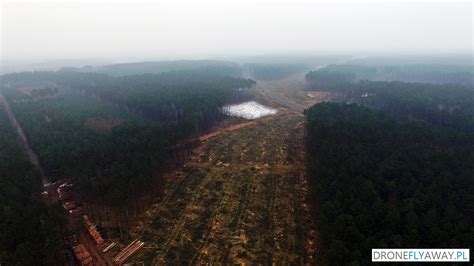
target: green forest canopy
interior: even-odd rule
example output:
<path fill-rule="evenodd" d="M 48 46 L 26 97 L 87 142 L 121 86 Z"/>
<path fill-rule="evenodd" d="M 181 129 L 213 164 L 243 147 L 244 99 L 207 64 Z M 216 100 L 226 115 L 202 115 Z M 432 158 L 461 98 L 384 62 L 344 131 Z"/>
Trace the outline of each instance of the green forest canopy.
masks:
<path fill-rule="evenodd" d="M 26 155 L 21 148 L 15 132 L 2 108 L 0 112 L 0 227 L 0 265 L 41 265 L 56 262 L 68 240 L 68 233 L 65 228 L 66 218 L 64 211 L 60 205 L 48 206 L 43 202 L 40 196 L 42 189 L 41 179 L 35 172 Z"/>
<path fill-rule="evenodd" d="M 3 76 L 3 91 L 34 149 L 37 153 L 47 175 L 54 180 L 62 178 L 73 178 L 80 196 L 88 202 L 106 204 L 112 208 L 127 208 L 138 201 L 142 195 L 160 191 L 162 173 L 168 166 L 180 161 L 185 154 L 176 154 L 174 147 L 186 139 L 208 129 L 223 116 L 220 109 L 224 104 L 238 100 L 243 96 L 243 89 L 253 87 L 254 81 L 186 71 L 173 71 L 162 74 L 148 74 L 132 76 L 115 77 L 94 73 L 60 72 L 28 72 Z M 47 92 L 50 97 L 44 98 L 38 93 L 27 94 L 17 89 L 27 87 L 39 87 L 33 91 Z M 97 130 L 90 126 L 108 121 L 115 121 L 110 130 Z M 188 153 L 192 146 L 186 145 L 177 153 Z"/>
<path fill-rule="evenodd" d="M 309 72 L 306 76 L 306 80 L 314 86 L 324 87 L 332 84 L 346 82 L 354 82 L 362 80 L 381 81 L 392 81 L 415 82 L 426 83 L 445 84 L 450 83 L 474 86 L 474 67 L 471 65 L 453 65 L 431 64 L 422 64 L 374 65 L 370 64 L 360 65 L 349 62 L 345 64 L 333 64 L 317 70 Z"/>
<path fill-rule="evenodd" d="M 346 265 L 350 264 L 357 265 L 364 264 L 369 261 L 371 248 L 404 248 L 408 247 L 441 248 L 474 247 L 474 209 L 470 207 L 474 205 L 474 137 L 472 132 L 455 131 L 420 121 L 410 121 L 405 118 L 396 118 L 388 114 L 352 104 L 338 103 L 322 103 L 314 106 L 306 112 L 307 120 L 309 161 L 308 162 L 310 181 L 313 188 L 313 199 L 317 206 L 317 222 L 320 234 L 320 241 L 318 258 L 322 264 Z"/>

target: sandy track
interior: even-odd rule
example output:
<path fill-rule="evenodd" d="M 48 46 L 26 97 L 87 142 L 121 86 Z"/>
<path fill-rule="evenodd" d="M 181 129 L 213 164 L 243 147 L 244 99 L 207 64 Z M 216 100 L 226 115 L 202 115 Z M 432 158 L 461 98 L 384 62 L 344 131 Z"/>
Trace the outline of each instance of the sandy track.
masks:
<path fill-rule="evenodd" d="M 2 92 L 0 90 L 0 101 L 2 104 L 13 127 L 14 127 L 19 138 L 22 146 L 29 158 L 29 159 L 37 171 L 43 179 L 43 184 L 50 182 L 45 175 L 43 170 L 40 164 L 38 157 L 34 151 L 30 147 L 27 139 L 20 125 L 14 115 L 8 102 L 5 98 Z"/>

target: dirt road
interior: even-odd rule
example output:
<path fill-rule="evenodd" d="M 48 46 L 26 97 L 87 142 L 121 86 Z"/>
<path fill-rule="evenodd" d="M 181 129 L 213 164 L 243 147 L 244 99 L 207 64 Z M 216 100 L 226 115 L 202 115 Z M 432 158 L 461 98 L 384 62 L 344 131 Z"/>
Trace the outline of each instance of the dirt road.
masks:
<path fill-rule="evenodd" d="M 309 97 L 308 92 L 304 90 L 306 84 L 304 80 L 304 75 L 298 74 L 282 80 L 270 81 L 257 81 L 256 90 L 264 97 L 262 98 L 268 100 L 277 106 L 282 107 L 297 113 L 303 113 L 305 109 L 323 100 Z"/>
<path fill-rule="evenodd" d="M 265 88 L 261 88 L 260 92 L 266 97 L 270 98 L 271 100 L 280 105 L 288 109 L 298 113 L 303 113 L 304 111 L 304 109 L 287 101 L 284 99 L 279 95 L 273 91 Z"/>
<path fill-rule="evenodd" d="M 49 181 L 45 175 L 43 170 L 40 164 L 38 157 L 35 153 L 30 147 L 27 139 L 20 125 L 16 119 L 7 100 L 5 98 L 2 92 L 0 90 L 0 101 L 7 114 L 12 125 L 14 127 L 19 138 L 22 146 L 26 153 L 27 153 L 30 160 L 33 165 L 42 178 L 44 184 L 48 183 Z"/>

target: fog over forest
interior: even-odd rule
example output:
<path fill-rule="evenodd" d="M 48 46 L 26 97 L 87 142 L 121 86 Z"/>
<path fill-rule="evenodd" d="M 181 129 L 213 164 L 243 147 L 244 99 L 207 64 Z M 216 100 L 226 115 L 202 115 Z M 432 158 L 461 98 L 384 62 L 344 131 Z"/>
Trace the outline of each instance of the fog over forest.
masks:
<path fill-rule="evenodd" d="M 335 3 L 300 1 L 228 1 L 142 1 L 138 4 L 130 1 L 119 1 L 115 3 L 107 1 L 64 2 L 60 1 L 46 2 L 6 1 L 2 3 L 1 36 L 1 58 L 6 72 L 35 63 L 41 63 L 36 67 L 54 66 L 63 64 L 74 65 L 114 63 L 122 62 L 184 59 L 221 59 L 243 55 L 284 54 L 350 53 L 354 55 L 365 55 L 377 53 L 421 53 L 426 54 L 435 53 L 464 54 L 472 52 L 472 6 L 471 2 L 451 3 Z"/>
<path fill-rule="evenodd" d="M 474 121 L 473 0 L 455 3 L 400 0 L 307 1 L 301 0 L 0 0 L 0 265 L 366 265 L 383 261 L 400 262 L 467 262 L 474 257 Z"/>

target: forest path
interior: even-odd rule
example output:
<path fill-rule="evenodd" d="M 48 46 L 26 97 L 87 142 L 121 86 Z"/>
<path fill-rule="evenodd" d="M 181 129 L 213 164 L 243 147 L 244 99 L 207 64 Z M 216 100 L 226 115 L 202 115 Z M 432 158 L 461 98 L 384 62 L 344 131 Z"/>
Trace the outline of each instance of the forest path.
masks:
<path fill-rule="evenodd" d="M 221 130 L 219 134 L 208 139 L 195 150 L 193 155 L 183 167 L 168 176 L 168 186 L 160 200 L 150 208 L 140 225 L 129 233 L 145 242 L 145 248 L 131 258 L 129 262 L 143 262 L 147 265 L 219 264 L 312 264 L 314 260 L 315 244 L 315 232 L 308 202 L 308 185 L 305 178 L 304 127 L 304 116 L 294 110 L 280 109 L 276 115 L 261 118 L 250 124 L 232 131 Z M 259 97 L 269 97 L 263 93 Z M 274 102 L 272 97 L 267 102 Z"/>
<path fill-rule="evenodd" d="M 258 81 L 256 85 L 256 90 L 260 93 L 262 100 L 269 101 L 274 107 L 283 107 L 297 113 L 302 113 L 308 108 L 315 104 L 330 99 L 327 97 L 313 97 L 309 96 L 307 91 L 304 90 L 306 84 L 304 78 L 304 74 L 297 74 L 281 80 Z"/>
<path fill-rule="evenodd" d="M 39 173 L 43 181 L 43 185 L 50 183 L 48 179 L 45 175 L 43 170 L 40 164 L 38 157 L 34 151 L 30 147 L 27 139 L 25 134 L 12 111 L 10 106 L 8 102 L 0 90 L 0 100 L 6 112 L 10 122 L 15 129 L 16 132 L 23 148 L 28 155 L 29 159 L 38 173 Z"/>

